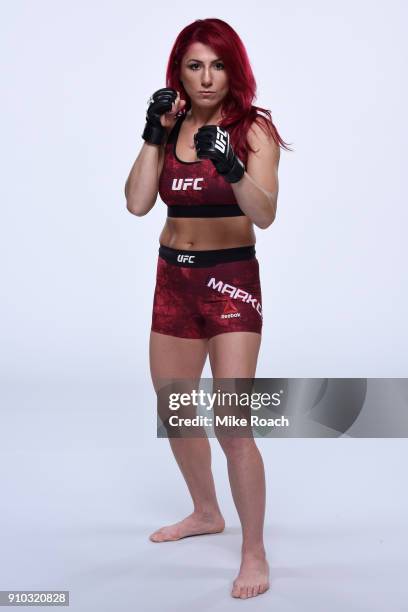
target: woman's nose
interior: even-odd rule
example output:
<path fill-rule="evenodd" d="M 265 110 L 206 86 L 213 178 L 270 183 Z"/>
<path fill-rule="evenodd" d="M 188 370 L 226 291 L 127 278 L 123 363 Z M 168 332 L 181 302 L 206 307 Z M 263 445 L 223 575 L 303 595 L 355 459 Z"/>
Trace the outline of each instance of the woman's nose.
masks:
<path fill-rule="evenodd" d="M 208 86 L 212 83 L 212 79 L 211 74 L 209 69 L 204 69 L 203 73 L 202 74 L 202 85 L 204 85 Z"/>

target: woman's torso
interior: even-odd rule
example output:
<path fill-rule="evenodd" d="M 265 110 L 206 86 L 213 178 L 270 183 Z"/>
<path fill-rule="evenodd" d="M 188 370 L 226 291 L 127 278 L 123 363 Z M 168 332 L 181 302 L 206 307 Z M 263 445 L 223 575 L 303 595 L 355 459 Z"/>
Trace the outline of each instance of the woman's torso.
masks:
<path fill-rule="evenodd" d="M 253 245 L 256 240 L 252 222 L 245 216 L 230 216 L 228 217 L 209 217 L 201 218 L 179 217 L 168 217 L 159 239 L 160 244 L 176 249 L 189 250 L 209 250 L 230 248 Z M 198 160 L 193 143 L 193 138 L 196 128 L 191 128 L 188 117 L 186 117 L 179 126 L 174 144 L 169 145 L 162 150 L 159 162 L 159 172 L 162 174 L 165 161 L 170 164 L 183 175 L 196 175 L 200 168 L 211 172 L 222 190 L 224 178 L 218 177 L 213 170 L 213 166 L 210 160 Z M 235 200 L 233 194 L 227 192 L 232 188 L 226 183 L 225 191 L 231 203 Z M 184 193 L 180 192 L 179 195 L 185 196 L 189 193 L 185 189 Z"/>

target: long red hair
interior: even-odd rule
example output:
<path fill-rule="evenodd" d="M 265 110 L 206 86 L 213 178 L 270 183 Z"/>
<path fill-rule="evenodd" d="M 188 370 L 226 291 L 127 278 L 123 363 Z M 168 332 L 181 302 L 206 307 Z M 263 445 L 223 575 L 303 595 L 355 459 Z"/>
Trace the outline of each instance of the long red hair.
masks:
<path fill-rule="evenodd" d="M 266 133 L 271 135 L 276 143 L 284 149 L 291 150 L 280 136 L 272 120 L 271 111 L 252 104 L 256 97 L 256 83 L 245 47 L 239 36 L 229 24 L 222 20 L 216 18 L 198 19 L 185 27 L 178 35 L 171 51 L 168 62 L 166 74 L 166 86 L 180 91 L 181 98 L 187 101 L 183 112 L 188 111 L 191 107 L 191 101 L 180 80 L 180 73 L 181 61 L 191 44 L 199 42 L 212 48 L 223 61 L 227 74 L 234 76 L 229 79 L 229 91 L 223 102 L 222 113 L 224 118 L 220 125 L 229 131 L 234 150 L 243 162 L 247 161 L 248 150 L 254 151 L 247 141 L 247 132 L 254 120 Z"/>

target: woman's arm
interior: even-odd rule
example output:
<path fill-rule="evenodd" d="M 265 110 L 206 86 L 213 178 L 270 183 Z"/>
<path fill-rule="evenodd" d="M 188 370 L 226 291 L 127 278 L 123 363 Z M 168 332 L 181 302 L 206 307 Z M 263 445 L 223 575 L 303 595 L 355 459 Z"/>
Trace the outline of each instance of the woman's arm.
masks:
<path fill-rule="evenodd" d="M 278 170 L 280 155 L 280 149 L 271 136 L 266 134 L 258 124 L 253 123 L 247 134 L 248 142 L 255 152 L 249 151 L 248 156 L 246 171 L 241 180 L 231 184 L 235 197 L 241 209 L 259 228 L 264 229 L 270 226 L 275 219 L 279 186 L 278 179 Z"/>
<path fill-rule="evenodd" d="M 153 207 L 157 199 L 159 184 L 159 178 L 162 170 L 164 159 L 164 145 L 155 145 L 145 142 L 143 145 L 137 158 L 133 165 L 125 185 L 125 193 L 127 208 L 131 213 L 140 216 L 147 214 Z"/>
<path fill-rule="evenodd" d="M 125 186 L 125 194 L 128 210 L 133 214 L 140 216 L 147 214 L 155 204 L 159 187 L 159 179 L 163 168 L 165 153 L 165 142 L 176 122 L 177 113 L 185 106 L 186 102 L 180 98 L 180 92 L 170 88 L 161 88 L 154 93 L 149 102 L 146 119 L 146 125 L 142 137 L 145 141 L 127 179 Z"/>

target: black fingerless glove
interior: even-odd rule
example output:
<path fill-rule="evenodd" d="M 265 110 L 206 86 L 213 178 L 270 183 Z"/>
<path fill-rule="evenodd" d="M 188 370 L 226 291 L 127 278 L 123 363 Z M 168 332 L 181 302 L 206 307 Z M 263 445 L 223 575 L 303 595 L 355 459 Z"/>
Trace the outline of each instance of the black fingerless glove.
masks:
<path fill-rule="evenodd" d="M 244 165 L 234 152 L 230 142 L 230 134 L 224 129 L 215 125 L 207 125 L 201 127 L 194 136 L 194 141 L 198 158 L 210 158 L 218 173 L 223 176 L 226 181 L 230 183 L 238 182 L 242 177 L 245 171 Z"/>
<path fill-rule="evenodd" d="M 173 102 L 175 102 L 178 93 L 172 88 L 162 88 L 155 92 L 150 99 L 146 117 L 146 125 L 142 137 L 145 141 L 155 145 L 162 145 L 166 137 L 166 129 L 161 125 L 160 118 L 163 114 L 171 110 Z"/>

